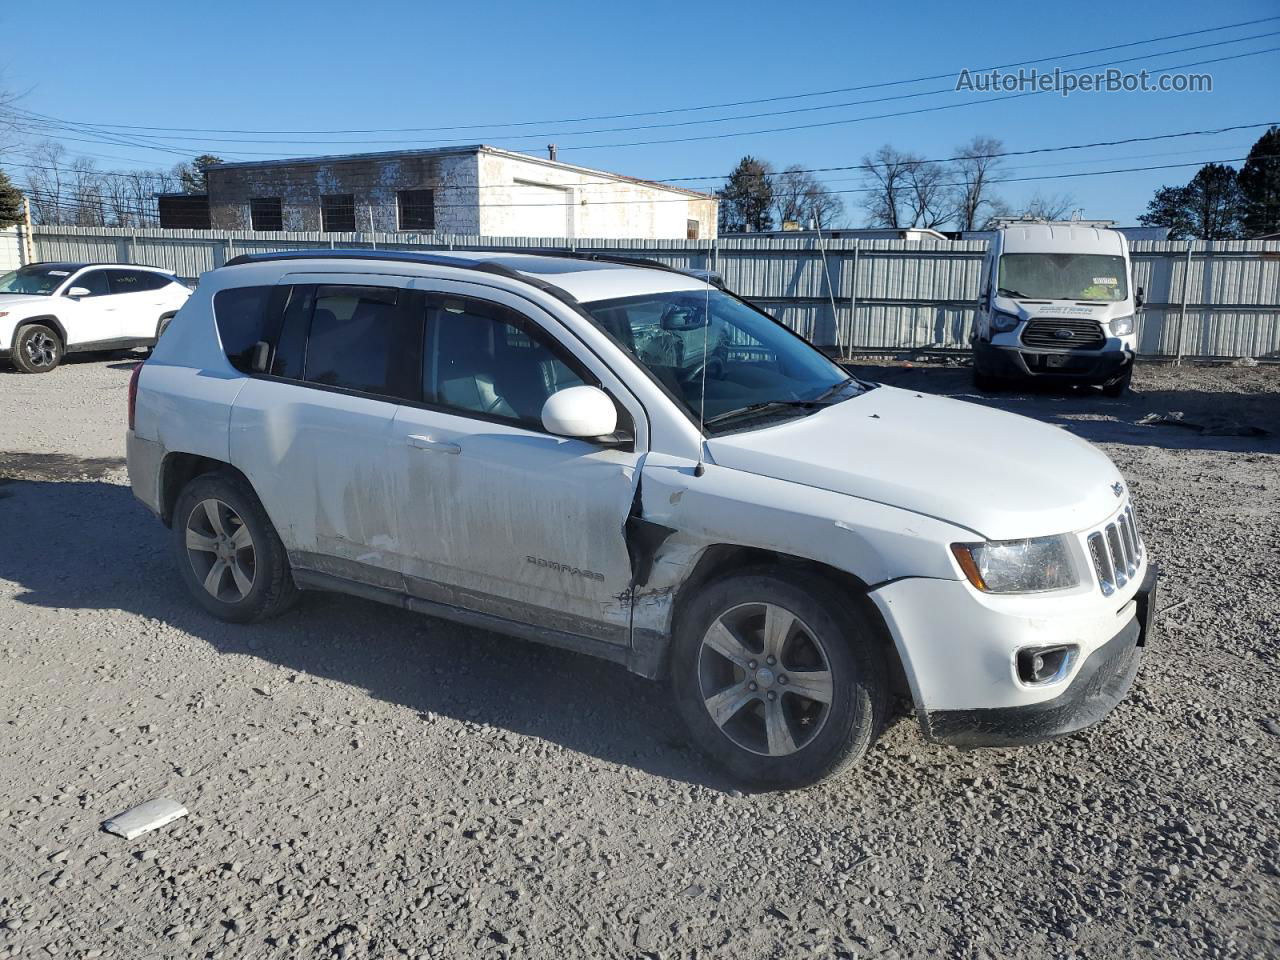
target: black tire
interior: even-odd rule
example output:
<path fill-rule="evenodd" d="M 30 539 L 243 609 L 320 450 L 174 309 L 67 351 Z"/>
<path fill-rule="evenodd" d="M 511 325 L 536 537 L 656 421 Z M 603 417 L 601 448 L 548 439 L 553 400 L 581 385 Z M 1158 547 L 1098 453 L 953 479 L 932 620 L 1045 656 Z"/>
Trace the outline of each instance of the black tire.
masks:
<path fill-rule="evenodd" d="M 820 576 L 801 576 L 761 567 L 706 584 L 679 614 L 669 665 L 669 678 L 675 701 L 696 746 L 713 762 L 743 784 L 768 790 L 800 787 L 844 774 L 863 756 L 881 728 L 887 708 L 888 684 L 885 662 L 873 628 L 847 597 L 838 605 L 822 594 L 837 589 Z M 751 624 L 752 609 L 773 605 L 798 619 L 794 642 L 808 643 L 807 632 L 818 637 L 830 676 L 831 701 L 819 719 L 788 714 L 789 734 L 797 735 L 795 752 L 774 756 L 768 742 L 754 750 L 734 739 L 714 721 L 706 701 L 721 684 L 706 685 L 707 667 L 729 666 L 734 678 L 726 681 L 731 687 L 767 672 L 778 676 L 761 683 L 778 692 L 778 710 L 822 710 L 818 703 L 787 696 L 785 671 L 796 685 L 803 673 L 793 672 L 781 655 L 776 669 L 751 672 L 714 658 L 720 655 L 702 645 L 705 634 L 722 618 L 746 614 L 742 624 Z M 764 693 L 755 693 L 725 726 L 737 723 L 766 729 Z M 800 726 L 812 722 L 819 724 L 806 742 Z M 743 626 L 744 639 L 751 628 Z"/>
<path fill-rule="evenodd" d="M 246 623 L 267 619 L 283 612 L 297 600 L 298 591 L 293 581 L 285 549 L 253 490 L 241 475 L 229 469 L 198 475 L 181 491 L 174 509 L 172 523 L 172 544 L 181 576 L 197 602 L 215 617 L 229 622 Z M 231 511 L 220 515 L 227 534 L 235 534 L 242 525 L 248 532 L 250 546 L 236 558 L 236 565 L 246 570 L 251 585 L 243 595 L 236 597 L 241 582 L 228 565 L 219 580 L 228 586 L 216 597 L 205 585 L 213 565 L 221 561 L 220 555 L 206 549 L 190 550 L 188 544 L 188 527 L 207 516 L 205 501 L 217 501 Z M 208 565 L 197 572 L 197 563 L 203 563 L 207 553 L 211 558 Z M 201 532 L 217 535 L 210 524 L 196 535 Z"/>
<path fill-rule="evenodd" d="M 62 361 L 64 354 L 64 347 L 58 333 L 48 326 L 41 324 L 29 324 L 20 328 L 13 340 L 11 355 L 12 362 L 18 371 L 28 374 L 47 373 L 56 368 Z"/>
<path fill-rule="evenodd" d="M 1119 377 L 1103 385 L 1102 390 L 1103 394 L 1108 397 L 1117 398 L 1124 396 L 1130 388 L 1133 370 L 1132 362 Z"/>

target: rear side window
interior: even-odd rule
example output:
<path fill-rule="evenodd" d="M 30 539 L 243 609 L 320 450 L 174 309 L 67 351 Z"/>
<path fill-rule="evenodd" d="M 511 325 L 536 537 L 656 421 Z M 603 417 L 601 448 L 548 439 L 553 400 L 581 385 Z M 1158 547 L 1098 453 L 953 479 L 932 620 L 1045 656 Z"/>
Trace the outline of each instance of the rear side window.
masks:
<path fill-rule="evenodd" d="M 143 292 L 157 290 L 165 286 L 170 282 L 170 278 L 164 275 L 148 271 L 116 270 L 107 271 L 111 293 L 117 294 Z"/>
<path fill-rule="evenodd" d="M 269 303 L 275 286 L 252 286 L 226 289 L 215 294 L 213 301 L 215 320 L 220 340 L 227 358 L 236 369 L 246 373 L 251 372 L 251 362 L 253 349 L 258 342 L 267 338 L 265 334 Z"/>
<path fill-rule="evenodd" d="M 307 340 L 303 380 L 321 385 L 403 399 L 418 399 L 423 311 L 412 306 L 421 300 L 408 290 L 369 286 L 319 286 L 315 292 L 309 335 Z"/>

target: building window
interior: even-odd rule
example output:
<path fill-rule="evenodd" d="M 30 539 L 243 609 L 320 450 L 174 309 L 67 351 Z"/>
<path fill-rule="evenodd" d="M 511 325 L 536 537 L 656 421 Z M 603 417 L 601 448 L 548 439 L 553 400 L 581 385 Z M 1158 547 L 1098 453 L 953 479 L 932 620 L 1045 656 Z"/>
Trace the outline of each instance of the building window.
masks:
<path fill-rule="evenodd" d="M 399 220 L 399 230 L 430 231 L 435 230 L 434 209 L 434 193 L 432 189 L 399 190 L 397 193 Z"/>
<path fill-rule="evenodd" d="M 278 197 L 267 197 L 250 199 L 251 227 L 254 231 L 283 231 L 282 199 Z"/>
<path fill-rule="evenodd" d="M 699 239 L 700 224 L 698 220 L 694 219 L 687 219 L 686 238 L 690 240 L 695 240 Z"/>
<path fill-rule="evenodd" d="M 327 232 L 355 232 L 355 205 L 354 196 L 350 194 L 333 194 L 321 196 L 322 231 Z"/>

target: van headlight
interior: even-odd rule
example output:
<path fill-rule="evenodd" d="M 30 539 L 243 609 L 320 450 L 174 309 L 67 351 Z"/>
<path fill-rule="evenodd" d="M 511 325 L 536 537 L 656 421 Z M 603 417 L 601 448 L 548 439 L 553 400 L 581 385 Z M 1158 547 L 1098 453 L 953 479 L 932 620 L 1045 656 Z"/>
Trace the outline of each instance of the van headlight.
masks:
<path fill-rule="evenodd" d="M 1125 336 L 1131 334 L 1134 329 L 1134 315 L 1126 316 L 1115 318 L 1110 321 L 1110 329 L 1112 333 L 1117 336 Z"/>
<path fill-rule="evenodd" d="M 998 310 L 993 310 L 991 316 L 991 326 L 994 331 L 999 332 L 1009 332 L 1016 328 L 1021 321 L 1017 315 Z"/>
<path fill-rule="evenodd" d="M 1065 536 L 990 542 L 951 544 L 951 550 L 968 580 L 979 590 L 990 593 L 1026 593 L 1054 590 L 1076 586 L 1080 580 L 1071 562 L 1071 552 Z"/>

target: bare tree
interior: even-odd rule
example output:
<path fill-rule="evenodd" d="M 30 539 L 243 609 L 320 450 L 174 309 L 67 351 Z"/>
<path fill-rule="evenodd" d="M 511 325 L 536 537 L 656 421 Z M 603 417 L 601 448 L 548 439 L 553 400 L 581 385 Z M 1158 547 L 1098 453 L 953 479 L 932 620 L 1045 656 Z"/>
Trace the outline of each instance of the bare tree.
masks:
<path fill-rule="evenodd" d="M 65 148 L 55 141 L 47 140 L 33 147 L 27 174 L 27 191 L 31 202 L 33 219 L 40 224 L 60 224 L 69 222 L 70 198 L 70 181 Z"/>
<path fill-rule="evenodd" d="M 910 215 L 910 227 L 934 228 L 949 219 L 951 215 L 946 170 L 940 163 L 916 159 L 908 166 L 906 202 Z"/>
<path fill-rule="evenodd" d="M 863 202 L 871 225 L 895 228 L 903 226 L 905 201 L 908 190 L 911 166 L 921 161 L 918 156 L 901 153 L 886 143 L 872 155 L 864 156 L 859 166 L 867 192 Z"/>
<path fill-rule="evenodd" d="M 844 213 L 844 204 L 840 197 L 827 190 L 813 175 L 797 165 L 791 165 L 773 178 L 773 204 L 779 227 L 790 221 L 804 225 L 811 221 L 818 229 L 829 229 Z"/>
<path fill-rule="evenodd" d="M 1001 203 L 991 192 L 991 187 L 1001 168 L 1001 154 L 1004 148 L 1002 141 L 993 137 L 976 136 L 967 144 L 956 149 L 957 159 L 953 161 L 950 177 L 956 183 L 952 188 L 952 220 L 958 230 L 976 230 L 995 214 Z"/>
<path fill-rule="evenodd" d="M 1022 212 L 1023 216 L 1030 219 L 1061 220 L 1069 216 L 1075 206 L 1075 198 L 1069 194 L 1058 194 L 1042 195 L 1038 190 L 1025 206 Z"/>
<path fill-rule="evenodd" d="M 103 199 L 103 190 L 102 177 L 91 158 L 77 157 L 70 166 L 70 174 L 74 221 L 77 226 L 104 226 L 106 221 Z"/>

